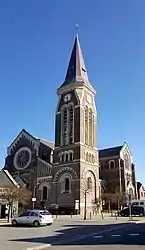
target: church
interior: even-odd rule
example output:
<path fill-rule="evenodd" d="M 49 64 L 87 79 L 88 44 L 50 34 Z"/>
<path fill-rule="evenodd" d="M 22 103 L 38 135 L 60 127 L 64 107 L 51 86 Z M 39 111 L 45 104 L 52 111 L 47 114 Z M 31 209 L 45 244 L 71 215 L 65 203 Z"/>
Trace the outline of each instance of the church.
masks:
<path fill-rule="evenodd" d="M 55 117 L 55 143 L 49 142 L 33 136 L 27 131 L 23 129 L 7 149 L 7 156 L 5 160 L 5 164 L 4 169 L 8 171 L 19 185 L 31 189 L 33 200 L 33 207 L 38 208 L 46 207 L 51 210 L 56 209 L 61 212 L 72 212 L 77 211 L 83 215 L 85 209 L 92 212 L 92 202 L 95 202 L 99 199 L 101 190 L 99 176 L 99 152 L 97 144 L 97 114 L 95 102 L 95 98 L 96 92 L 89 80 L 82 53 L 78 36 L 76 35 L 67 71 L 64 82 L 57 89 L 58 100 Z M 135 189 L 135 182 L 130 181 L 134 191 Z M 106 182 L 105 176 L 104 172 L 100 172 Z M 101 169 L 103 169 L 102 161 L 104 161 L 104 157 L 101 161 Z M 123 184 L 124 175 L 121 180 Z M 117 172 L 117 167 L 113 170 Z"/>
<path fill-rule="evenodd" d="M 41 139 L 36 138 L 28 132 L 23 129 L 20 133 L 8 148 L 7 152 L 7 156 L 5 160 L 5 169 L 7 169 L 20 186 L 29 187 L 33 194 L 33 198 L 36 198 L 35 206 L 39 207 L 44 204 L 48 208 L 56 206 L 61 210 L 70 210 L 78 209 L 82 214 L 85 206 L 85 194 L 87 191 L 87 210 L 91 209 L 92 201 L 95 201 L 99 196 L 99 163 L 98 150 L 96 142 L 97 115 L 96 111 L 95 98 L 96 91 L 95 90 L 89 81 L 78 37 L 78 34 L 75 39 L 68 67 L 65 80 L 57 90 L 58 100 L 55 117 L 55 143 L 47 142 Z"/>

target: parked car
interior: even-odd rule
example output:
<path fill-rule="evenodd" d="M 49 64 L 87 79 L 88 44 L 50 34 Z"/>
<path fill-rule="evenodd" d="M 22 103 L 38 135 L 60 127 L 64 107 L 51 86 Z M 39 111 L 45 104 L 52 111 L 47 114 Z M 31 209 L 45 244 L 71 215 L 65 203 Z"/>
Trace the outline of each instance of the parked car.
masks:
<path fill-rule="evenodd" d="M 136 216 L 137 215 L 141 217 L 145 215 L 144 208 L 145 207 L 139 206 L 132 206 L 131 209 L 131 215 Z M 121 216 L 129 216 L 130 213 L 129 208 L 129 207 L 122 209 L 119 214 Z"/>
<path fill-rule="evenodd" d="M 17 217 L 14 217 L 12 220 L 12 224 L 13 226 L 22 225 L 34 225 L 32 226 L 37 227 L 43 225 L 51 225 L 53 222 L 53 218 L 49 211 L 45 210 L 27 210 L 25 211 Z"/>

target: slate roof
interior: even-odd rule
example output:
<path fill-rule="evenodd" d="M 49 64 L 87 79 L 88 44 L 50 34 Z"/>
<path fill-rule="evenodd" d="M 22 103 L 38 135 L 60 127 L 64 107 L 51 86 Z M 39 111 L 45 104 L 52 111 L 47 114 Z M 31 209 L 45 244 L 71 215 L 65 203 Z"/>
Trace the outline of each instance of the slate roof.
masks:
<path fill-rule="evenodd" d="M 39 139 L 41 143 L 53 149 L 54 149 L 54 143 L 49 141 L 47 141 L 43 139 Z"/>
<path fill-rule="evenodd" d="M 76 35 L 75 41 L 73 47 L 70 59 L 67 71 L 64 83 L 60 86 L 62 87 L 74 82 L 76 83 L 76 82 L 80 83 L 81 82 L 85 82 L 89 84 L 90 86 L 89 82 L 87 72 L 85 65 L 84 60 L 81 49 L 80 44 L 78 37 L 78 35 Z"/>
<path fill-rule="evenodd" d="M 141 182 L 137 182 L 137 190 L 141 190 L 140 189 L 142 185 Z"/>
<path fill-rule="evenodd" d="M 119 146 L 103 149 L 99 150 L 99 158 L 107 158 L 115 156 L 118 156 L 119 155 L 121 150 L 123 146 L 123 145 Z"/>
<path fill-rule="evenodd" d="M 7 170 L 3 169 L 0 171 L 0 187 L 8 187 L 12 185 L 16 187 L 18 187 L 18 184 Z"/>

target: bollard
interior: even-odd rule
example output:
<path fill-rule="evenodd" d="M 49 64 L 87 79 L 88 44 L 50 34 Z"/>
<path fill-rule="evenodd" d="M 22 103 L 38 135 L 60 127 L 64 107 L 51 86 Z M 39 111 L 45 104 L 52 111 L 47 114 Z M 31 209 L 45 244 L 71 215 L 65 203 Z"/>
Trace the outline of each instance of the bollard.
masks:
<path fill-rule="evenodd" d="M 117 219 L 117 213 L 115 213 L 116 221 Z"/>
<path fill-rule="evenodd" d="M 72 217 L 72 211 L 71 213 L 71 219 Z"/>
<path fill-rule="evenodd" d="M 91 211 L 90 214 L 90 220 L 92 216 L 91 215 Z"/>
<path fill-rule="evenodd" d="M 104 219 L 103 212 L 101 210 L 101 215 L 102 221 Z"/>

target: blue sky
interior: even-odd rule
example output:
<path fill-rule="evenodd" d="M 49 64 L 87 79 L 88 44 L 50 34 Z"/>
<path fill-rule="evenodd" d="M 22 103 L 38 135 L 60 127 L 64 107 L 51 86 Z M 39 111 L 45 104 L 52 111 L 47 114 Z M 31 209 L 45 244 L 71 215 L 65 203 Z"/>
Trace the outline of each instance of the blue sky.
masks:
<path fill-rule="evenodd" d="M 75 34 L 75 23 L 79 25 L 79 36 L 90 80 L 97 91 L 96 100 L 98 112 L 98 147 L 101 148 L 119 145 L 127 141 L 131 149 L 134 161 L 136 165 L 137 178 L 145 183 L 145 170 L 144 165 L 145 145 L 144 141 L 145 135 L 145 31 L 144 25 L 145 23 L 145 0 L 127 0 L 72 0 L 48 0 L 5 0 L 0 2 L 0 165 L 3 166 L 7 147 L 23 127 L 35 136 L 54 141 L 54 117 L 57 100 L 56 89 L 63 82 Z"/>

